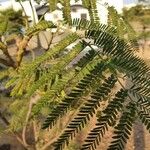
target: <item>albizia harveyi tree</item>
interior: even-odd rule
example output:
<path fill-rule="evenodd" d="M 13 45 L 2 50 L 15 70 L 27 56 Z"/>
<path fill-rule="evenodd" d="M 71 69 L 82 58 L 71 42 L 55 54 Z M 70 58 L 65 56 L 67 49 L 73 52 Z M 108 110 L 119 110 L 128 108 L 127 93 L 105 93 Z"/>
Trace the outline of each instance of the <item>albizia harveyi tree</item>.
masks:
<path fill-rule="evenodd" d="M 133 30 L 130 26 L 112 7 L 108 7 L 109 13 L 109 25 L 101 24 L 98 15 L 96 6 L 96 0 L 82 0 L 83 6 L 89 10 L 91 21 L 77 19 L 73 20 L 71 18 L 70 0 L 49 0 L 50 11 L 55 11 L 58 2 L 62 4 L 62 8 L 64 21 L 53 24 L 52 22 L 42 21 L 27 29 L 23 38 L 27 43 L 19 48 L 17 56 L 15 60 L 15 66 L 9 67 L 1 73 L 1 79 L 7 76 L 8 80 L 6 87 L 11 87 L 11 95 L 12 99 L 7 110 L 11 112 L 11 117 L 4 116 L 1 112 L 0 116 L 6 125 L 4 129 L 9 132 L 13 133 L 26 150 L 33 149 L 39 150 L 52 149 L 59 150 L 63 149 L 70 144 L 71 140 L 90 123 L 92 119 L 96 117 L 96 122 L 94 126 L 90 127 L 84 142 L 79 147 L 73 149 L 96 149 L 107 131 L 112 127 L 114 128 L 114 133 L 108 150 L 123 150 L 132 131 L 132 127 L 136 119 L 140 119 L 142 123 L 146 126 L 147 130 L 150 130 L 149 94 L 150 82 L 150 69 L 143 60 L 136 55 L 136 51 L 138 47 L 135 35 Z M 48 28 L 52 33 L 52 37 L 49 49 L 42 55 L 37 57 L 31 62 L 22 62 L 24 52 L 24 48 L 32 36 Z M 53 43 L 54 38 L 59 38 L 58 43 Z M 58 122 L 61 122 L 64 126 L 58 128 Z M 67 121 L 62 121 L 67 117 L 71 118 Z M 33 137 L 32 142 L 28 139 Z M 31 128 L 34 134 L 31 135 Z M 129 84 L 126 83 L 128 80 Z"/>

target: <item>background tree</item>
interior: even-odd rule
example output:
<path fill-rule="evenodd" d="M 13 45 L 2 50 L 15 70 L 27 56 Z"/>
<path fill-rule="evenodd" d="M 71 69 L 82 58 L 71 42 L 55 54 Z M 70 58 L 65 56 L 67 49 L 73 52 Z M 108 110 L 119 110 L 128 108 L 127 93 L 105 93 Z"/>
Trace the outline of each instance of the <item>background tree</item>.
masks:
<path fill-rule="evenodd" d="M 5 33 L 7 35 L 9 35 L 13 33 L 20 33 L 22 28 L 24 25 L 24 21 L 22 16 L 22 12 L 21 10 L 17 11 L 15 11 L 11 8 L 1 11 L 0 12 L 0 17 L 1 21 L 0 28 L 0 33 L 1 37 L 3 35 L 4 37 Z"/>
<path fill-rule="evenodd" d="M 0 62 L 5 65 L 8 66 L 13 66 L 11 67 L 15 68 L 15 63 L 13 59 L 10 55 L 8 51 L 7 44 L 9 41 L 13 39 L 17 36 L 21 34 L 21 36 L 23 32 L 22 30 L 24 26 L 24 20 L 22 16 L 22 11 L 15 11 L 11 8 L 9 9 L 5 9 L 7 10 L 0 11 L 0 51 L 1 49 L 4 55 L 5 55 L 6 59 L 2 58 L 0 58 Z"/>
<path fill-rule="evenodd" d="M 129 9 L 125 8 L 123 11 L 123 15 L 126 19 L 127 17 L 128 22 L 130 22 L 132 26 L 132 23 L 134 27 L 134 28 L 138 28 L 134 24 L 138 24 L 141 26 L 141 30 L 140 28 L 136 29 L 137 31 L 137 37 L 139 40 L 143 40 L 142 49 L 144 50 L 146 47 L 147 40 L 150 38 L 150 33 L 149 29 L 150 25 L 150 10 L 149 6 L 143 5 L 138 5 Z"/>

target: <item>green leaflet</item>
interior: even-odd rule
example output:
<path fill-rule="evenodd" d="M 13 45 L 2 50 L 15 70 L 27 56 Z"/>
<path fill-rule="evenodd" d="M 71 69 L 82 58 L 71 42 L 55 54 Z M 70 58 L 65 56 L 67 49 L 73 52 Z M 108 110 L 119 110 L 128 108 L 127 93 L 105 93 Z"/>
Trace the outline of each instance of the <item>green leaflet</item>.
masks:
<path fill-rule="evenodd" d="M 6 77 L 8 77 L 10 73 L 9 74 L 9 70 L 5 69 L 7 70 L 1 71 L 0 72 L 0 80 L 1 80 Z"/>
<path fill-rule="evenodd" d="M 48 0 L 49 4 L 50 12 L 54 11 L 55 9 L 56 11 L 58 0 Z"/>
<path fill-rule="evenodd" d="M 67 24 L 68 23 L 70 26 L 72 22 L 71 19 L 71 13 L 70 0 L 63 0 L 63 17 Z"/>
<path fill-rule="evenodd" d="M 94 67 L 90 72 L 85 75 L 84 75 L 83 79 L 80 80 L 72 90 L 64 99 L 49 115 L 46 120 L 44 124 L 43 123 L 43 128 L 52 127 L 54 123 L 58 120 L 58 118 L 64 114 L 65 114 L 65 113 L 78 98 L 85 92 L 93 82 L 96 83 L 93 81 L 98 81 L 95 79 L 99 78 L 102 73 L 105 69 L 105 65 L 102 61 L 101 63 L 99 63 L 95 66 Z"/>
<path fill-rule="evenodd" d="M 71 34 L 66 37 L 62 40 L 56 45 L 44 54 L 41 56 L 40 56 L 34 61 L 30 64 L 25 65 L 24 68 L 20 68 L 20 72 L 18 76 L 13 78 L 7 83 L 7 87 L 13 82 L 14 84 L 18 83 L 23 85 L 18 86 L 17 84 L 15 88 L 14 86 L 14 90 L 12 90 L 12 95 L 18 94 L 18 90 L 20 90 L 20 86 L 23 88 L 22 91 L 25 89 L 26 91 L 26 81 L 29 80 L 33 82 L 30 82 L 30 84 L 34 82 L 35 74 L 35 73 L 39 66 L 43 63 L 48 59 L 52 58 L 54 55 L 58 54 L 64 50 L 67 46 L 74 42 L 78 39 L 78 35 L 74 33 L 75 34 Z"/>
<path fill-rule="evenodd" d="M 146 97 L 140 97 L 138 101 L 137 106 L 138 109 L 137 110 L 138 116 L 141 121 L 145 126 L 148 131 L 150 132 L 150 104 L 149 97 L 147 98 L 148 97 L 144 98 Z"/>
<path fill-rule="evenodd" d="M 57 63 L 51 67 L 50 66 L 50 71 L 49 69 L 48 73 L 43 74 L 38 81 L 33 84 L 33 87 L 32 85 L 28 92 L 28 96 L 31 96 L 38 88 L 39 90 L 42 84 L 42 86 L 47 83 L 48 80 L 52 80 L 53 78 L 61 72 L 65 71 L 65 68 L 68 64 L 70 62 L 85 48 L 82 43 L 79 43 L 74 46 L 74 47 L 69 53 L 59 60 L 58 59 L 58 63 Z"/>
<path fill-rule="evenodd" d="M 98 23 L 96 24 L 100 23 L 100 18 L 99 20 L 98 14 L 96 2 L 96 0 L 82 0 L 83 7 L 87 8 L 88 9 L 91 21 L 91 22 Z"/>
<path fill-rule="evenodd" d="M 101 140 L 108 129 L 109 126 L 113 126 L 115 121 L 116 121 L 117 117 L 116 117 L 119 112 L 122 111 L 123 107 L 123 105 L 127 97 L 127 91 L 125 91 L 122 89 L 116 93 L 115 97 L 108 105 L 105 110 L 102 111 L 102 113 L 103 115 L 98 117 L 97 121 L 98 121 L 95 126 L 96 127 L 92 129 L 88 135 L 88 136 L 85 141 L 85 143 L 82 147 L 82 150 L 91 149 L 96 149 L 98 145 L 101 141 Z"/>
<path fill-rule="evenodd" d="M 36 114 L 38 114 L 43 107 L 49 107 L 50 109 L 55 106 L 53 106 L 54 103 L 56 108 L 57 104 L 55 104 L 60 102 L 65 98 L 60 96 L 62 90 L 65 91 L 68 89 L 66 88 L 73 89 L 76 85 L 76 83 L 80 81 L 87 73 L 88 75 L 93 68 L 99 63 L 97 59 L 96 61 L 94 58 L 96 54 L 97 53 L 92 50 L 91 50 L 86 53 L 77 63 L 72 66 L 74 66 L 76 67 L 75 71 L 74 68 L 70 68 L 67 72 L 64 73 L 61 79 L 59 79 L 57 83 L 53 85 L 52 86 L 49 90 L 46 91 L 46 92 L 38 102 L 35 106 L 33 112 Z M 95 84 L 96 86 L 96 83 Z"/>
<path fill-rule="evenodd" d="M 128 23 L 126 19 L 124 18 L 119 14 L 117 12 L 114 7 L 110 6 L 112 7 L 108 7 L 108 15 L 109 13 L 108 19 L 109 17 L 108 21 L 109 25 L 114 26 L 116 29 L 118 37 L 119 37 L 125 40 L 131 44 L 132 46 L 133 44 L 134 50 L 137 50 L 138 48 L 138 43 L 136 33 L 129 23 Z"/>
<path fill-rule="evenodd" d="M 29 97 L 39 91 L 41 97 L 34 106 L 32 111 L 33 117 L 37 117 L 41 116 L 42 108 L 49 108 L 48 112 L 50 112 L 43 125 L 43 129 L 54 126 L 57 120 L 61 117 L 68 114 L 66 113 L 72 108 L 76 108 L 79 113 L 71 120 L 63 134 L 59 137 L 55 143 L 55 149 L 63 149 L 64 145 L 69 143 L 71 138 L 75 136 L 77 132 L 83 128 L 88 122 L 91 117 L 96 114 L 99 107 L 99 102 L 103 100 L 108 95 L 113 100 L 109 101 L 106 109 L 101 111 L 103 115 L 99 116 L 96 124 L 89 134 L 82 149 L 96 149 L 103 136 L 110 126 L 114 126 L 117 120 L 117 115 L 123 112 L 122 116 L 119 119 L 119 124 L 116 125 L 114 135 L 114 139 L 109 148 L 112 149 L 116 148 L 123 149 L 124 145 L 129 137 L 132 125 L 136 114 L 135 109 L 139 114 L 141 120 L 148 130 L 150 129 L 149 110 L 150 69 L 145 63 L 145 62 L 134 54 L 133 45 L 128 44 L 121 38 L 117 34 L 117 30 L 108 26 L 92 23 L 88 21 L 76 19 L 72 21 L 73 27 L 76 27 L 77 33 L 71 33 L 63 39 L 46 53 L 35 60 L 32 64 L 28 64 L 19 70 L 17 75 L 8 83 L 9 86 L 13 85 L 12 95 L 15 96 L 21 95 Z M 114 75 L 122 78 L 123 76 L 130 77 L 134 85 L 131 89 L 126 91 L 125 87 L 121 87 L 125 90 L 114 91 L 118 93 L 115 96 L 108 93 L 115 89 L 114 86 L 109 86 L 116 82 L 113 77 L 109 77 L 114 81 L 112 82 L 106 83 L 106 79 L 102 85 L 103 78 L 109 75 L 111 71 Z M 90 50 L 70 67 L 70 62 L 87 46 Z M 73 43 L 75 44 L 71 51 L 67 50 L 67 46 Z M 130 103 L 130 99 L 127 99 L 128 94 L 132 95 L 134 104 Z M 76 34 L 80 34 L 80 30 L 85 34 L 84 39 Z M 119 32 L 122 34 L 125 32 L 120 32 L 121 28 L 118 28 Z M 38 32 L 38 29 L 34 29 L 34 33 Z M 24 115 L 21 109 L 19 114 Z M 92 98 L 87 98 L 90 94 Z M 125 106 L 129 103 L 129 106 Z"/>
<path fill-rule="evenodd" d="M 127 143 L 127 138 L 128 140 L 131 133 L 132 129 L 133 122 L 134 123 L 136 112 L 136 108 L 134 103 L 130 102 L 126 108 L 128 109 L 124 112 L 123 113 L 120 119 L 118 124 L 115 128 L 114 135 L 112 138 L 113 138 L 113 140 L 110 145 L 108 149 L 109 150 L 115 150 L 113 149 L 121 150 L 125 148 L 125 144 Z"/>
<path fill-rule="evenodd" d="M 55 28 L 56 27 L 51 21 L 47 21 L 43 20 L 44 21 L 41 21 L 32 27 L 31 26 L 28 30 L 27 28 L 26 35 L 26 36 L 31 37 L 36 34 L 40 32 L 41 31 L 46 30 L 48 28 Z"/>
<path fill-rule="evenodd" d="M 88 9 L 90 6 L 90 0 L 82 0 L 82 3 L 84 7 Z"/>
<path fill-rule="evenodd" d="M 94 60 L 94 58 L 96 54 L 97 53 L 92 50 L 90 50 L 86 55 L 81 58 L 77 63 L 72 66 L 73 68 L 70 68 L 67 72 L 63 73 L 63 75 L 61 79 L 59 79 L 57 83 L 52 85 L 52 87 L 46 91 L 46 92 L 38 102 L 36 106 L 35 106 L 33 111 L 36 115 L 42 108 L 43 107 L 48 106 L 48 107 L 53 105 L 50 104 L 54 102 L 56 107 L 56 104 L 58 102 L 62 100 L 64 97 L 59 98 L 60 92 L 66 90 L 68 87 L 72 89 L 76 84 L 81 79 L 88 73 L 90 73 L 90 69 L 91 71 L 97 63 L 98 65 L 98 61 L 96 60 Z M 57 102 L 55 104 L 55 102 L 52 100 L 54 100 Z M 74 68 L 75 66 L 77 68 Z M 57 97 L 58 99 L 58 101 L 57 101 Z"/>
<path fill-rule="evenodd" d="M 145 126 L 148 131 L 150 132 L 150 114 L 143 110 L 144 111 L 138 111 L 139 117 L 141 121 Z"/>
<path fill-rule="evenodd" d="M 91 0 L 93 1 L 90 0 L 90 7 L 88 9 L 91 21 L 97 23 L 97 25 L 100 21 L 98 14 L 96 2 L 96 0 Z"/>
<path fill-rule="evenodd" d="M 105 79 L 104 83 L 97 88 L 95 92 L 92 93 L 91 98 L 92 99 L 87 100 L 79 110 L 77 117 L 74 118 L 69 124 L 66 129 L 63 133 L 58 139 L 55 143 L 55 150 L 60 149 L 65 145 L 63 144 L 67 144 L 70 139 L 70 137 L 74 137 L 76 133 L 84 127 L 90 119 L 90 118 L 95 112 L 97 110 L 100 103 L 102 101 L 106 98 L 111 91 L 111 90 L 114 86 L 116 82 L 116 80 L 113 75 L 106 79 Z M 105 89 L 103 88 L 108 87 Z"/>
<path fill-rule="evenodd" d="M 62 40 L 52 48 L 49 50 L 43 55 L 39 57 L 34 61 L 33 60 L 32 64 L 27 64 L 29 65 L 25 66 L 26 68 L 21 74 L 22 78 L 23 77 L 29 73 L 31 74 L 34 70 L 35 69 L 43 62 L 47 60 L 48 59 L 52 58 L 54 55 L 58 54 L 62 51 L 69 45 L 74 42 L 78 39 L 78 35 L 76 33 L 72 33 L 70 34 Z M 30 72 L 31 70 L 32 72 Z"/>

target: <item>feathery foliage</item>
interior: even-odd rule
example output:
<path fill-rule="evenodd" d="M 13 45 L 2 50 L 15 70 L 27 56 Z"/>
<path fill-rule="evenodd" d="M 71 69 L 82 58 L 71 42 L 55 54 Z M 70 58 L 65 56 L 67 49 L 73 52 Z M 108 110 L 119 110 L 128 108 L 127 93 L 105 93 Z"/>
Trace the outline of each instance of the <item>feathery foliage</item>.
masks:
<path fill-rule="evenodd" d="M 114 122 L 115 122 L 117 118 L 117 114 L 121 111 L 122 111 L 124 102 L 126 100 L 127 96 L 127 91 L 124 91 L 122 88 L 121 90 L 117 92 L 114 99 L 110 102 L 105 110 L 103 110 L 102 115 L 103 116 L 98 116 L 97 123 L 96 122 L 96 127 L 90 131 L 86 140 L 84 141 L 86 142 L 82 147 L 83 150 L 86 149 L 96 149 L 99 144 L 101 141 L 104 135 L 108 129 L 109 126 L 114 126 Z"/>
<path fill-rule="evenodd" d="M 111 88 L 113 88 L 116 81 L 116 79 L 112 76 L 105 80 L 104 82 L 101 86 L 97 88 L 95 92 L 93 92 L 90 99 L 85 102 L 81 108 L 79 108 L 79 112 L 75 118 L 69 123 L 66 129 L 62 135 L 59 138 L 56 142 L 55 145 L 55 149 L 62 149 L 64 144 L 66 143 L 67 144 L 70 138 L 71 138 L 77 134 L 75 133 L 82 129 L 85 125 L 89 121 L 91 116 L 93 116 L 93 115 L 98 107 L 101 101 L 105 99 L 111 91 Z"/>
<path fill-rule="evenodd" d="M 138 103 L 138 98 L 144 96 L 145 96 L 145 102 L 149 96 L 149 68 L 142 59 L 136 56 L 131 45 L 127 43 L 121 38 L 117 37 L 116 32 L 116 30 L 111 27 L 104 25 L 99 25 L 95 26 L 95 23 L 92 23 L 81 20 L 74 20 L 73 25 L 77 31 L 67 36 L 58 44 L 45 54 L 36 59 L 32 64 L 28 64 L 26 68 L 21 69 L 18 77 L 14 79 L 15 85 L 11 95 L 18 95 L 20 89 L 22 89 L 22 94 L 26 91 L 25 95 L 29 97 L 33 95 L 38 91 L 43 91 L 44 93 L 39 100 L 33 109 L 33 115 L 38 116 L 43 107 L 46 107 L 50 109 L 50 113 L 44 123 L 42 128 L 45 129 L 49 127 L 53 128 L 59 118 L 64 116 L 72 108 L 79 106 L 77 115 L 67 126 L 67 127 L 54 144 L 55 149 L 63 149 L 65 145 L 68 145 L 70 141 L 87 123 L 94 114 L 97 114 L 97 111 L 100 107 L 99 102 L 105 99 L 114 88 L 115 81 L 122 86 L 118 78 L 118 74 L 126 75 L 126 79 L 130 78 L 134 86 L 130 89 L 122 90 L 118 91 L 112 101 L 108 102 L 106 109 L 102 111 L 104 115 L 99 117 L 97 121 L 96 126 L 89 134 L 82 149 L 96 149 L 104 134 L 108 130 L 110 126 L 114 126 L 117 121 L 117 115 L 121 113 L 122 114 L 118 124 L 115 128 L 116 129 L 113 142 L 110 146 L 109 149 L 115 146 L 123 149 L 125 143 L 129 136 L 131 127 L 136 114 L 135 111 L 137 109 L 135 104 L 142 106 L 142 103 Z M 141 113 L 142 122 L 146 125 L 150 125 L 146 122 L 150 121 L 147 114 L 144 113 L 142 108 Z M 35 81 L 36 74 L 32 74 L 36 71 L 40 71 L 39 66 L 44 67 L 45 62 L 51 64 L 47 66 L 46 70 L 41 69 L 40 75 Z M 130 102 L 130 93 L 134 97 L 131 103 L 135 103 L 134 106 L 135 110 L 130 106 L 126 106 L 124 102 Z M 25 89 L 24 86 L 28 77 L 32 78 L 32 85 Z M 72 49 L 63 54 L 63 50 L 72 43 L 76 44 L 72 48 Z M 113 73 L 113 75 L 101 84 L 103 80 L 109 73 Z M 83 97 L 91 94 L 91 98 L 83 102 Z M 81 57 L 78 61 L 76 59 L 78 55 Z M 20 80 L 20 85 L 15 83 Z M 73 58 L 76 60 L 75 63 L 72 62 Z M 80 37 L 80 41 L 76 40 Z M 70 77 L 66 77 L 69 73 Z M 10 85 L 12 85 L 12 81 L 10 81 Z M 53 58 L 55 62 L 53 65 Z M 85 49 L 88 52 L 84 52 Z M 60 51 L 62 55 L 59 55 Z M 126 121 L 128 124 L 124 124 Z"/>
<path fill-rule="evenodd" d="M 107 27 L 103 28 L 99 27 L 98 29 L 92 29 L 90 25 L 88 27 L 86 23 L 82 24 L 82 26 L 79 22 L 74 24 L 78 24 L 85 29 L 87 29 L 83 27 L 91 28 L 85 33 L 85 37 L 93 40 L 93 44 L 98 47 L 98 55 L 100 55 L 100 59 L 103 59 L 102 55 L 108 56 L 107 64 L 106 66 L 114 73 L 118 76 L 118 71 L 124 74 L 129 77 L 132 77 L 132 81 L 135 86 L 142 85 L 142 89 L 135 89 L 140 94 L 148 94 L 144 96 L 149 96 L 147 89 L 148 83 L 145 79 L 149 78 L 149 67 L 145 64 L 143 60 L 136 56 L 132 50 L 131 45 L 128 45 L 124 40 L 117 37 L 110 33 L 106 32 L 108 29 Z M 123 91 L 121 91 L 116 94 L 116 99 L 115 97 L 111 104 L 111 101 L 105 111 L 107 117 L 104 120 L 107 118 L 106 122 L 106 123 L 101 122 L 100 119 L 98 124 L 95 125 L 100 125 L 100 128 L 93 129 L 93 134 L 89 135 L 88 139 L 82 149 L 88 149 L 90 148 L 95 149 L 97 144 L 100 142 L 103 135 L 105 131 L 108 127 L 113 125 L 117 118 L 117 114 L 121 112 L 125 106 L 124 102 L 125 98 L 130 93 Z M 49 116 L 46 120 L 43 128 L 54 125 L 54 124 L 58 117 L 64 115 L 64 112 L 68 111 L 68 107 L 71 106 L 71 101 L 80 96 L 79 92 L 81 92 L 86 88 L 85 85 L 90 82 L 86 82 L 83 84 L 80 80 L 82 87 L 81 85 L 80 91 L 76 92 L 70 92 L 69 97 L 65 98 L 65 100 L 52 111 Z M 67 127 L 67 128 L 55 144 L 56 149 L 62 149 L 69 141 L 76 132 L 81 129 L 81 123 L 84 127 L 84 122 L 88 121 L 84 118 L 82 123 L 82 116 L 78 116 L 73 120 L 71 122 Z M 125 127 L 123 135 L 114 136 L 115 144 L 110 146 L 110 148 L 116 144 L 121 144 L 122 148 L 124 143 L 125 143 L 131 130 Z M 134 109 L 131 109 L 131 114 L 125 111 L 120 119 L 120 122 L 116 128 L 116 129 L 120 129 L 119 127 L 124 125 L 125 120 L 124 119 L 124 115 L 126 118 L 126 113 L 129 118 L 129 123 L 133 124 L 131 118 L 135 118 L 135 113 Z M 88 107 L 85 112 L 87 112 L 90 116 L 91 112 L 88 113 L 88 111 L 92 111 L 92 104 L 85 103 Z M 130 106 L 126 108 L 130 113 Z M 141 77 L 141 75 L 144 71 L 144 76 Z M 132 100 L 136 102 L 136 97 Z M 121 132 L 117 131 L 115 132 L 119 134 Z M 143 89 L 144 93 L 140 91 Z M 102 90 L 104 91 L 107 86 Z M 95 134 L 97 136 L 91 136 Z M 80 27 L 77 26 L 78 30 Z M 140 80 L 138 79 L 143 78 Z M 82 111 L 82 105 L 81 108 Z M 87 45 L 88 47 L 88 42 Z"/>
<path fill-rule="evenodd" d="M 130 102 L 127 107 L 127 111 L 125 111 L 122 115 L 118 124 L 115 128 L 114 135 L 112 138 L 113 138 L 113 140 L 110 146 L 109 146 L 108 150 L 112 150 L 116 149 L 120 150 L 124 149 L 125 142 L 126 144 L 127 142 L 127 138 L 128 140 L 132 130 L 132 126 L 135 119 L 136 111 L 135 104 L 131 102 Z"/>
<path fill-rule="evenodd" d="M 21 130 L 21 123 L 23 126 L 23 133 L 25 133 L 26 127 L 31 125 L 29 121 L 35 121 L 36 118 L 38 123 L 42 120 L 43 123 L 41 132 L 49 127 L 53 129 L 58 121 L 69 114 L 70 110 L 76 112 L 71 120 L 66 125 L 66 127 L 60 135 L 45 148 L 38 148 L 43 150 L 51 146 L 57 150 L 62 150 L 65 146 L 69 146 L 70 142 L 77 134 L 81 130 L 97 115 L 97 121 L 95 125 L 88 135 L 81 149 L 97 149 L 100 142 L 106 132 L 110 127 L 114 127 L 114 131 L 113 140 L 108 149 L 111 150 L 116 149 L 123 150 L 130 134 L 131 134 L 132 126 L 139 113 L 139 117 L 148 130 L 150 129 L 149 110 L 149 103 L 150 73 L 150 69 L 142 59 L 135 54 L 135 45 L 130 41 L 135 39 L 129 35 L 129 40 L 124 39 L 125 31 L 129 31 L 128 27 L 115 10 L 110 8 L 110 12 L 112 11 L 111 25 L 101 25 L 97 14 L 96 1 L 83 0 L 83 4 L 90 12 L 92 22 L 78 19 L 71 20 L 70 7 L 70 0 L 55 1 L 51 1 L 52 5 L 50 7 L 51 11 L 55 10 L 57 2 L 61 2 L 63 6 L 63 12 L 65 20 L 65 24 L 63 24 L 63 28 L 58 25 L 57 27 L 51 22 L 40 22 L 32 28 L 27 31 L 26 35 L 30 37 L 39 32 L 48 28 L 55 28 L 63 30 L 63 36 L 60 36 L 61 40 L 42 55 L 38 57 L 31 63 L 23 64 L 17 68 L 17 72 L 12 75 L 11 78 L 7 84 L 7 87 L 12 87 L 11 96 L 20 99 L 11 105 L 15 107 L 19 110 L 13 113 L 16 117 L 12 117 L 11 128 L 16 132 L 15 130 Z M 41 111 L 45 108 L 48 108 L 48 116 L 43 115 Z M 26 141 L 23 134 L 22 138 L 26 146 Z M 105 108 L 102 107 L 101 102 L 105 102 Z M 131 86 L 126 86 L 127 82 L 131 82 Z M 18 128 L 13 127 L 19 122 L 20 121 Z M 24 122 L 23 120 L 23 115 L 27 114 Z M 18 109 L 20 106 L 24 106 L 22 110 Z M 120 26 L 125 26 L 122 31 Z M 101 113 L 99 116 L 99 110 Z"/>
<path fill-rule="evenodd" d="M 97 9 L 96 0 L 91 0 L 93 1 L 89 0 L 83 0 L 82 2 L 84 7 L 88 9 L 91 20 L 93 22 L 99 23 L 100 19 L 99 21 L 98 13 Z"/>
<path fill-rule="evenodd" d="M 49 0 L 49 7 L 51 12 L 55 10 L 56 10 L 57 6 L 58 0 Z"/>
<path fill-rule="evenodd" d="M 40 22 L 32 27 L 31 26 L 28 30 L 27 28 L 26 35 L 26 36 L 30 37 L 38 33 L 39 32 L 44 30 L 48 28 L 55 28 L 56 27 L 52 22 L 43 20 L 43 21 Z"/>
<path fill-rule="evenodd" d="M 7 34 L 5 33 L 10 34 L 15 33 L 19 33 L 23 32 L 21 30 L 22 26 L 23 28 L 25 24 L 24 22 L 24 18 L 22 16 L 22 12 L 21 10 L 17 11 L 15 11 L 11 8 L 9 8 L 5 10 L 1 10 L 0 13 L 0 36 Z"/>
<path fill-rule="evenodd" d="M 136 32 L 134 30 L 128 22 L 126 18 L 121 16 L 119 13 L 118 15 L 118 13 L 113 6 L 109 7 L 108 8 L 108 20 L 109 24 L 115 27 L 117 32 L 117 35 L 121 38 L 125 39 L 130 43 L 134 45 L 136 49 L 138 49 L 138 45 Z"/>
<path fill-rule="evenodd" d="M 65 21 L 71 25 L 71 13 L 70 0 L 63 0 L 63 4 L 62 2 L 63 8 L 63 15 L 64 21 Z"/>

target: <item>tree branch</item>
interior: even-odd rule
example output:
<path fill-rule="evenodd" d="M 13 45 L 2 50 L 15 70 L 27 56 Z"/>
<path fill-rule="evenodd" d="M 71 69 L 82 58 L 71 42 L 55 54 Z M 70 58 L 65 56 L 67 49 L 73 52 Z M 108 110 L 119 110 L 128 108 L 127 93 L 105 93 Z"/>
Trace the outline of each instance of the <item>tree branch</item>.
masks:
<path fill-rule="evenodd" d="M 28 17 L 25 10 L 23 5 L 22 4 L 21 0 L 19 0 L 19 3 L 21 6 L 25 16 L 26 25 L 26 29 L 30 28 L 29 27 Z"/>
<path fill-rule="evenodd" d="M 67 122 L 65 126 L 66 127 L 62 127 L 65 129 L 61 132 L 60 131 L 58 135 L 55 135 L 55 137 L 47 143 L 42 147 L 41 146 L 40 150 L 46 150 L 49 146 L 53 146 L 55 141 L 59 138 L 57 137 L 60 137 L 70 122 L 71 119 L 72 121 L 72 119 L 78 111 L 78 109 L 72 113 L 69 117 L 70 118 Z"/>
<path fill-rule="evenodd" d="M 26 144 L 25 146 L 22 140 L 19 136 L 18 133 L 14 132 L 12 132 L 13 134 L 19 142 L 19 144 L 20 142 L 22 146 L 26 149 L 27 149 Z M 6 117 L 1 113 L 3 112 L 0 112 L 0 117 L 1 119 L 5 124 L 7 126 L 11 125 L 10 124 Z"/>
<path fill-rule="evenodd" d="M 21 42 L 20 42 L 18 46 L 17 59 L 16 57 L 17 63 L 17 67 L 19 67 L 21 63 L 25 50 L 26 47 L 29 41 L 32 37 L 31 35 L 31 37 L 25 36 Z"/>
<path fill-rule="evenodd" d="M 22 138 L 23 142 L 27 147 L 28 145 L 26 139 L 26 132 L 28 123 L 32 109 L 33 105 L 30 101 L 29 106 L 29 107 L 25 121 L 25 125 L 24 125 L 22 133 Z"/>
<path fill-rule="evenodd" d="M 51 45 L 53 41 L 54 35 L 54 33 L 52 33 L 52 36 L 48 45 L 48 48 L 45 50 L 48 51 L 51 47 Z"/>
<path fill-rule="evenodd" d="M 16 68 L 14 64 L 11 62 L 2 58 L 0 58 L 0 63 L 6 66 L 7 66 L 11 67 Z"/>
<path fill-rule="evenodd" d="M 19 133 L 13 132 L 14 135 L 18 141 L 25 149 L 26 150 L 27 150 L 27 146 L 24 144 L 22 140 L 18 134 Z"/>
<path fill-rule="evenodd" d="M 9 63 L 10 64 L 12 64 L 8 66 L 13 66 L 11 67 L 16 68 L 15 62 L 10 55 L 8 51 L 7 47 L 4 43 L 0 41 L 0 48 L 5 56 L 6 56 L 7 59 L 8 57 Z M 4 58 L 2 62 L 4 62 L 5 66 L 6 65 L 4 61 Z"/>
<path fill-rule="evenodd" d="M 29 106 L 25 121 L 25 125 L 24 125 L 22 133 L 22 138 L 23 142 L 27 147 L 28 145 L 26 141 L 26 132 L 28 124 L 32 110 L 34 103 L 35 105 L 38 99 L 39 99 L 39 95 L 35 95 L 37 96 L 31 98 L 29 104 Z"/>
<path fill-rule="evenodd" d="M 33 17 L 33 21 L 35 25 L 36 24 L 36 20 L 35 15 L 36 15 L 34 9 L 33 4 L 32 6 L 32 1 L 30 0 L 29 1 L 31 8 Z"/>
<path fill-rule="evenodd" d="M 8 126 L 10 124 L 7 119 L 3 116 L 1 112 L 0 113 L 0 117 L 3 122 Z"/>
<path fill-rule="evenodd" d="M 35 146 L 36 150 L 40 149 L 39 148 L 38 141 L 40 128 L 39 130 L 38 125 L 36 121 L 37 120 L 33 120 L 33 124 L 32 122 L 33 126 L 33 129 L 35 142 Z"/>

